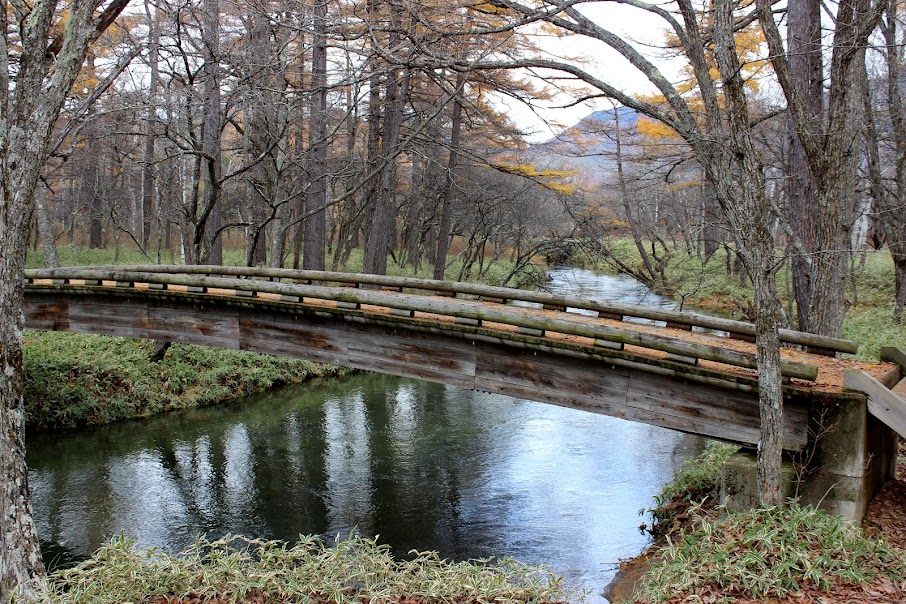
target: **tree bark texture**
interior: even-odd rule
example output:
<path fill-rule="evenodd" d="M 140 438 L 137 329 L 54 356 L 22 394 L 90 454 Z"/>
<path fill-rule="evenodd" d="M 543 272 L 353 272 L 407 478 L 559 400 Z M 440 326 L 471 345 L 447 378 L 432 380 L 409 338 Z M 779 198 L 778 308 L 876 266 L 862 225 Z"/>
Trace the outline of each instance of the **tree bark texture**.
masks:
<path fill-rule="evenodd" d="M 382 165 L 375 194 L 374 207 L 365 247 L 364 272 L 374 274 L 386 274 L 388 252 L 391 247 L 396 216 L 395 195 L 395 179 L 404 106 L 408 90 L 409 75 L 402 75 L 402 70 L 395 68 L 390 71 L 387 83 L 381 137 L 381 159 Z"/>
<path fill-rule="evenodd" d="M 0 204 L 0 315 L 0 403 L 0 499 L 0 593 L 0 602 L 6 603 L 14 593 L 39 601 L 45 570 L 42 561 L 29 501 L 30 494 L 25 461 L 23 379 L 23 276 L 28 228 L 27 220 L 29 200 L 24 190 L 13 190 L 4 186 L 4 198 Z"/>
<path fill-rule="evenodd" d="M 774 257 L 774 239 L 769 227 L 771 212 L 767 196 L 761 157 L 752 139 L 751 123 L 734 35 L 734 20 L 731 0 L 719 0 L 715 4 L 715 56 L 721 76 L 726 116 L 726 158 L 708 165 L 713 171 L 711 181 L 724 192 L 717 194 L 731 229 L 739 242 L 746 242 L 737 251 L 745 262 L 755 291 L 755 322 L 758 373 L 760 428 L 757 465 L 759 503 L 764 506 L 777 506 L 783 504 L 781 479 L 783 406 L 779 333 L 781 318 L 781 308 L 774 275 L 777 264 Z M 726 188 L 728 183 L 733 183 L 735 191 Z"/>
<path fill-rule="evenodd" d="M 244 163 L 251 166 L 244 176 L 246 203 L 244 210 L 244 219 L 249 223 L 246 227 L 246 266 L 263 266 L 267 264 L 266 225 L 271 218 L 267 201 L 262 193 L 266 186 L 267 179 L 263 162 L 258 160 L 259 155 L 263 153 L 267 145 L 267 123 L 263 115 L 265 102 L 261 97 L 270 84 L 263 75 L 267 73 L 269 44 L 266 19 L 258 7 L 254 7 L 250 20 L 247 51 L 252 73 L 245 101 L 246 125 L 243 134 Z"/>
<path fill-rule="evenodd" d="M 55 268 L 60 266 L 58 257 L 53 228 L 46 202 L 46 193 L 45 188 L 41 183 L 36 187 L 35 198 L 35 206 L 37 217 L 38 228 L 41 241 L 44 263 L 45 268 Z"/>
<path fill-rule="evenodd" d="M 147 250 L 150 240 L 153 220 L 155 213 L 154 204 L 156 196 L 156 169 L 154 165 L 155 151 L 155 136 L 157 117 L 157 105 L 156 98 L 159 85 L 159 25 L 158 21 L 159 9 L 155 7 L 152 15 L 149 0 L 145 0 L 145 10 L 148 21 L 149 31 L 149 66 L 150 76 L 147 111 L 144 136 L 141 203 L 141 232 L 140 239 L 142 247 Z"/>
<path fill-rule="evenodd" d="M 220 52 L 220 7 L 219 0 L 203 0 L 202 33 L 204 69 L 204 95 L 202 137 L 202 150 L 204 155 L 202 163 L 201 180 L 203 206 L 201 219 L 202 233 L 196 233 L 195 241 L 196 249 L 195 256 L 202 262 L 209 264 L 222 264 L 221 209 L 222 152 L 221 131 L 223 122 L 221 105 L 219 56 Z"/>
<path fill-rule="evenodd" d="M 872 176 L 872 192 L 889 249 L 893 260 L 895 272 L 895 295 L 893 316 L 895 323 L 900 323 L 906 306 L 906 113 L 906 104 L 903 99 L 904 91 L 902 83 L 903 74 L 902 35 L 898 30 L 901 18 L 897 3 L 891 2 L 888 7 L 886 17 L 880 25 L 884 40 L 884 58 L 887 72 L 886 85 L 890 131 L 889 135 L 895 169 L 893 182 L 887 186 L 881 181 L 878 130 L 875 126 L 871 102 L 866 83 L 865 93 L 869 143 L 869 160 Z"/>
<path fill-rule="evenodd" d="M 701 191 L 702 199 L 702 218 L 703 222 L 701 232 L 702 245 L 705 259 L 709 260 L 725 241 L 726 239 L 719 205 L 715 197 L 713 186 L 704 178 Z"/>
<path fill-rule="evenodd" d="M 810 131 L 802 133 L 796 132 L 794 120 L 789 119 L 790 131 L 787 154 L 788 208 L 790 227 L 800 243 L 793 247 L 792 260 L 793 289 L 796 301 L 799 329 L 809 332 L 810 324 L 812 263 L 816 253 L 816 214 L 818 210 L 817 187 L 811 165 L 800 141 L 800 136 L 809 136 L 820 128 L 824 108 L 823 69 L 820 23 L 820 0 L 792 0 L 788 6 L 788 18 L 787 37 L 791 71 L 806 100 L 808 113 L 812 121 Z"/>
<path fill-rule="evenodd" d="M 17 29 L 22 35 L 17 42 L 18 68 L 13 74 L 7 69 L 0 73 L 0 240 L 0 429 L 0 603 L 8 603 L 13 596 L 26 601 L 41 601 L 45 596 L 45 573 L 29 502 L 30 497 L 25 460 L 22 363 L 24 316 L 23 311 L 23 277 L 28 230 L 34 193 L 46 158 L 53 128 L 67 95 L 83 64 L 89 46 L 126 6 L 127 0 L 116 1 L 96 16 L 94 2 L 75 0 L 67 5 L 68 19 L 60 39 L 52 34 L 62 8 L 53 2 L 36 3 L 27 16 L 28 26 L 20 22 Z M 0 50 L 9 57 L 8 33 L 0 32 Z"/>
<path fill-rule="evenodd" d="M 811 260 L 807 299 L 809 330 L 827 335 L 839 335 L 846 307 L 844 295 L 850 249 L 850 236 L 855 207 L 853 200 L 859 150 L 861 99 L 857 82 L 857 64 L 863 60 L 867 38 L 877 25 L 884 3 L 871 4 L 871 0 L 841 0 L 837 6 L 825 106 L 820 125 L 816 125 L 812 102 L 793 68 L 793 59 L 798 59 L 797 53 L 791 54 L 785 50 L 770 0 L 756 0 L 759 18 L 774 70 L 787 102 L 790 118 L 815 181 L 816 203 L 815 209 L 814 250 L 808 251 L 802 241 L 793 241 L 793 245 L 802 247 Z"/>
<path fill-rule="evenodd" d="M 312 270 L 324 270 L 326 261 L 326 209 L 328 197 L 327 141 L 327 45 L 326 30 L 327 0 L 314 0 L 312 11 L 313 15 L 313 32 L 311 81 L 312 89 L 310 112 L 309 145 L 309 162 L 310 188 L 305 198 L 304 243 L 302 262 L 303 269 Z"/>

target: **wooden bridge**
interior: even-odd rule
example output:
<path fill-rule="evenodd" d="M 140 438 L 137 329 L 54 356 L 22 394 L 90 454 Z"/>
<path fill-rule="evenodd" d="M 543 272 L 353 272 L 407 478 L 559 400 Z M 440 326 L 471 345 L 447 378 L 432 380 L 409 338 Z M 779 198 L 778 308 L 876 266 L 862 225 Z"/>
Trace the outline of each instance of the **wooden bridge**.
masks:
<path fill-rule="evenodd" d="M 369 275 L 218 266 L 170 266 L 152 265 L 37 270 L 26 273 L 26 320 L 28 328 L 137 337 L 269 353 L 359 368 L 554 403 L 750 445 L 758 442 L 758 417 L 752 324 L 691 313 L 474 284 Z M 839 352 L 856 352 L 856 342 L 785 330 L 780 335 L 784 343 L 812 350 L 783 350 L 782 373 L 786 383 L 785 447 L 797 451 L 806 445 L 809 401 L 820 394 L 822 400 L 854 397 L 842 389 L 844 369 L 864 370 L 891 388 L 900 378 L 900 367 L 890 363 L 865 363 L 832 358 Z"/>
<path fill-rule="evenodd" d="M 752 447 L 760 436 L 753 324 L 691 313 L 474 284 L 370 275 L 237 267 L 152 265 L 31 270 L 26 272 L 25 313 L 27 328 L 135 337 L 253 351 L 335 364 L 546 402 L 720 439 Z M 790 480 L 789 492 L 857 520 L 876 489 L 896 469 L 897 433 L 906 435 L 906 355 L 896 348 L 884 349 L 882 362 L 873 363 L 837 358 L 838 353 L 855 353 L 856 342 L 782 329 L 782 373 L 784 381 L 784 449 L 809 461 L 808 482 Z M 747 506 L 754 496 L 754 465 L 743 457 L 725 467 L 723 495 L 737 506 Z"/>

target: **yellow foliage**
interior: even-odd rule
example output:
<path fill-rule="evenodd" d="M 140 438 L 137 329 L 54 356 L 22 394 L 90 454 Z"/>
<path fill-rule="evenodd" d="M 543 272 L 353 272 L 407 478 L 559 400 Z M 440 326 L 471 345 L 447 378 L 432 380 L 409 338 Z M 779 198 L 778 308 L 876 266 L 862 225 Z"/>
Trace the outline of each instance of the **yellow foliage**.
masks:
<path fill-rule="evenodd" d="M 643 116 L 639 116 L 637 126 L 637 131 L 643 138 L 651 141 L 678 140 L 681 138 L 677 132 L 669 126 L 659 121 Z"/>
<path fill-rule="evenodd" d="M 566 195 L 573 195 L 576 191 L 576 187 L 562 181 L 578 173 L 579 169 L 562 170 L 548 169 L 540 170 L 535 166 L 531 164 L 520 164 L 501 162 L 497 162 L 492 165 L 496 169 L 506 173 L 526 177 L 536 181 L 539 185 L 552 191 Z"/>

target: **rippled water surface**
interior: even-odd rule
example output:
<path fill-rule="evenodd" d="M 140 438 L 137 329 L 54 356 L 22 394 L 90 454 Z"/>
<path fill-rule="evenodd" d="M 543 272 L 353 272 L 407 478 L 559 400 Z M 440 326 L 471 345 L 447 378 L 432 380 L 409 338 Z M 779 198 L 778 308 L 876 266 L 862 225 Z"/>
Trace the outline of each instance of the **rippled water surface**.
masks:
<path fill-rule="evenodd" d="M 339 380 L 307 383 L 212 408 L 67 434 L 36 435 L 29 439 L 28 457 L 35 516 L 47 557 L 63 562 L 89 555 L 100 543 L 123 530 L 140 544 L 175 552 L 190 544 L 199 532 L 214 537 L 229 533 L 290 540 L 307 533 L 377 535 L 402 556 L 411 549 L 431 549 L 456 559 L 507 555 L 532 564 L 544 563 L 590 593 L 592 602 L 615 573 L 615 561 L 637 554 L 647 541 L 637 527 L 649 519 L 639 516 L 684 458 L 700 451 L 702 439 L 655 427 L 524 400 L 388 376 L 361 374 Z M 633 303 L 668 305 L 632 280 L 570 269 L 551 270 L 550 290 Z"/>

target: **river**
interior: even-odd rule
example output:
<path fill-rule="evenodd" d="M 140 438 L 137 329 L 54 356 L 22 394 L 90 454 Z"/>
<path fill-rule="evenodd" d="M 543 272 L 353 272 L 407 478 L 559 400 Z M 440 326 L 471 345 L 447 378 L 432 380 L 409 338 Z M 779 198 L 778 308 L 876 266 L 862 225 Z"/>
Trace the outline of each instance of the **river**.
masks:
<path fill-rule="evenodd" d="M 308 382 L 210 408 L 68 433 L 31 435 L 27 452 L 34 514 L 46 559 L 55 566 L 86 557 L 103 542 L 123 531 L 139 544 L 175 553 L 191 543 L 199 532 L 214 538 L 229 533 L 292 541 L 301 534 L 347 535 L 352 531 L 378 537 L 402 557 L 411 549 L 435 550 L 453 559 L 511 556 L 529 564 L 545 564 L 588 593 L 588 602 L 605 602 L 600 592 L 615 574 L 618 560 L 636 555 L 648 541 L 637 527 L 651 518 L 640 515 L 684 459 L 701 451 L 703 439 L 651 426 L 530 401 L 377 374 L 359 374 L 337 380 Z M 631 279 L 565 268 L 550 270 L 550 290 L 624 302 L 672 306 Z"/>

